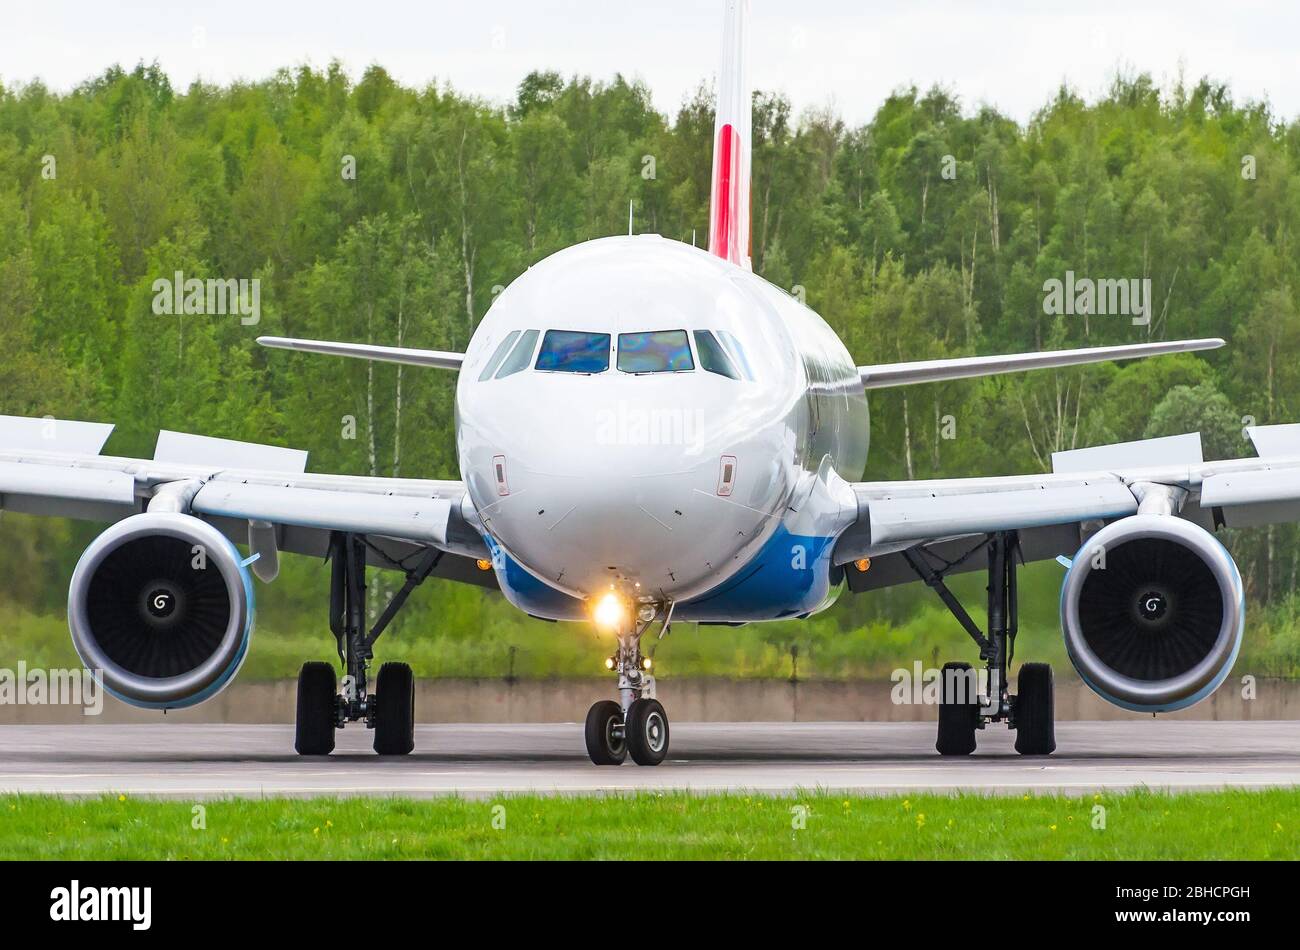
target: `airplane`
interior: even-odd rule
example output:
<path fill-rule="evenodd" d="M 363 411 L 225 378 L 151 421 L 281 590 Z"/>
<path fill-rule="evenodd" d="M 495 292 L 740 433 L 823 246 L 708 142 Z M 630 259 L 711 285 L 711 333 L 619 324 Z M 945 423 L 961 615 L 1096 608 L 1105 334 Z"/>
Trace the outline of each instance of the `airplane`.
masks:
<path fill-rule="evenodd" d="M 164 430 L 151 460 L 103 456 L 111 424 L 0 416 L 0 509 L 111 522 L 85 550 L 69 583 L 68 622 L 77 653 L 114 696 L 139 707 L 167 710 L 210 699 L 232 680 L 247 654 L 254 617 L 254 581 L 273 581 L 283 552 L 330 559 L 328 618 L 344 677 L 329 663 L 306 662 L 297 683 L 295 749 L 304 756 L 332 753 L 338 728 L 364 722 L 380 755 L 407 755 L 414 747 L 414 679 L 406 664 L 386 662 L 371 676 L 377 641 L 418 585 L 430 577 L 490 587 L 533 618 L 594 624 L 609 638 L 615 698 L 594 702 L 584 724 L 586 751 L 596 765 L 659 765 L 669 753 L 670 726 L 641 640 L 678 622 L 735 625 L 807 617 L 827 608 L 844 588 L 858 595 L 919 579 L 931 587 L 971 638 L 984 673 L 958 661 L 944 666 L 935 746 L 940 755 L 970 755 L 979 729 L 1005 723 L 1024 756 L 1055 751 L 1053 672 L 1045 663 L 1022 663 L 1013 693 L 1008 671 L 1017 630 L 1018 565 L 1055 558 L 1067 567 L 1059 606 L 1067 652 L 1081 679 L 1100 696 L 1125 709 L 1154 713 L 1185 708 L 1214 692 L 1229 673 L 1243 638 L 1245 611 L 1242 579 L 1216 530 L 1300 518 L 1300 424 L 1252 427 L 1257 457 L 1205 462 L 1198 433 L 1058 452 L 1051 473 L 912 481 L 865 481 L 869 390 L 1216 348 L 1224 341 L 1211 339 L 861 365 L 817 313 L 752 271 L 750 257 L 751 96 L 746 77 L 747 0 L 725 0 L 707 249 L 653 235 L 603 237 L 569 247 L 533 265 L 499 294 L 463 353 L 263 336 L 263 347 L 456 371 L 455 426 L 460 481 L 306 473 L 306 452 Z M 952 574 L 987 571 L 987 623 L 982 630 L 946 583 Z M 366 622 L 366 568 L 400 571 L 405 581 L 372 625 Z"/>

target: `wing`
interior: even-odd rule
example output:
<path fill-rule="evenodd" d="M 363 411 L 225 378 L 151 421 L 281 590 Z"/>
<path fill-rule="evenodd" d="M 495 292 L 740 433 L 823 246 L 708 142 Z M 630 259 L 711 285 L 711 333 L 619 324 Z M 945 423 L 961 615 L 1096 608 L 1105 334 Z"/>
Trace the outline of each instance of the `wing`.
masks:
<path fill-rule="evenodd" d="M 378 361 L 454 370 L 459 370 L 463 364 L 464 354 L 459 352 L 427 350 L 412 348 L 264 336 L 257 339 L 258 344 L 267 347 L 317 354 L 343 356 Z"/>
<path fill-rule="evenodd" d="M 476 517 L 461 481 L 381 478 L 305 473 L 307 454 L 298 450 L 163 431 L 151 460 L 99 455 L 113 427 L 105 424 L 0 416 L 0 510 L 114 522 L 145 510 L 181 510 L 209 521 L 233 541 L 247 544 L 261 555 L 252 568 L 265 581 L 278 573 L 278 551 L 325 556 L 332 531 L 349 532 L 367 536 L 369 564 L 400 570 L 430 547 L 446 552 L 432 575 L 496 588 L 494 572 L 480 570 L 474 561 L 491 557 L 475 526 Z"/>
<path fill-rule="evenodd" d="M 846 566 L 850 589 L 862 592 L 918 579 L 903 552 L 921 546 L 951 573 L 985 568 L 979 557 L 965 557 L 980 548 L 986 533 L 1017 530 L 1025 561 L 1074 556 L 1090 526 L 1163 506 L 1209 530 L 1300 520 L 1300 424 L 1248 428 L 1259 457 L 1204 462 L 1198 433 L 1054 453 L 1052 474 L 851 484 L 857 503 L 857 520 L 841 534 L 834 552 L 834 563 Z"/>
<path fill-rule="evenodd" d="M 1220 338 L 1083 348 L 1064 350 L 880 364 L 857 367 L 864 389 L 884 388 L 930 382 L 937 382 L 986 376 L 1036 369 L 1065 367 L 1114 360 L 1128 359 L 1219 348 L 1225 344 Z"/>

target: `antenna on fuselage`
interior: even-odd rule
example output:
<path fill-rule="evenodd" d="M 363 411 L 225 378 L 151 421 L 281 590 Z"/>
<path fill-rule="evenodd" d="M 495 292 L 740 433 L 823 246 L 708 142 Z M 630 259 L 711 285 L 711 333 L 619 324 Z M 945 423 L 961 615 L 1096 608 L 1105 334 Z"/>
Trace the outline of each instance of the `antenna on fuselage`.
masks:
<path fill-rule="evenodd" d="M 628 236 L 633 236 L 634 204 L 634 199 L 629 199 L 629 206 L 628 229 Z"/>

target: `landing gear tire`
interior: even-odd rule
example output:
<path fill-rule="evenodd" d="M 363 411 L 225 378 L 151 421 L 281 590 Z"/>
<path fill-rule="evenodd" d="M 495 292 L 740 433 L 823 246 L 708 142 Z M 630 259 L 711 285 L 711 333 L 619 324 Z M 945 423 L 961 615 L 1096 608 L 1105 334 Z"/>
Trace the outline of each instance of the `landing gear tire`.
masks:
<path fill-rule="evenodd" d="M 295 749 L 301 755 L 329 755 L 334 749 L 337 724 L 337 683 L 334 670 L 330 664 L 323 662 L 308 662 L 303 665 L 298 678 L 295 739 Z"/>
<path fill-rule="evenodd" d="M 626 744 L 633 761 L 642 766 L 659 765 L 666 757 L 669 745 L 669 723 L 663 707 L 657 700 L 644 698 L 634 701 L 628 711 L 625 729 Z"/>
<path fill-rule="evenodd" d="M 376 680 L 375 695 L 374 736 L 373 745 L 375 752 L 381 755 L 407 755 L 414 749 L 414 678 L 410 667 L 404 663 L 388 662 L 381 667 Z"/>
<path fill-rule="evenodd" d="M 627 745 L 622 735 L 623 715 L 622 710 L 618 703 L 606 700 L 597 702 L 589 709 L 585 724 L 585 736 L 587 751 L 592 762 L 597 765 L 622 765 L 627 754 Z"/>
<path fill-rule="evenodd" d="M 1051 666 L 1043 663 L 1026 663 L 1021 667 L 1018 677 L 1018 692 L 1014 704 L 1016 731 L 1015 750 L 1022 755 L 1048 755 L 1055 751 L 1056 745 L 1054 733 L 1054 684 Z"/>
<path fill-rule="evenodd" d="M 942 671 L 936 750 L 943 756 L 970 755 L 976 748 L 976 733 L 979 723 L 978 697 L 973 695 L 974 683 L 970 664 L 955 662 L 945 664 Z M 960 671 L 960 675 L 951 675 L 949 671 Z"/>

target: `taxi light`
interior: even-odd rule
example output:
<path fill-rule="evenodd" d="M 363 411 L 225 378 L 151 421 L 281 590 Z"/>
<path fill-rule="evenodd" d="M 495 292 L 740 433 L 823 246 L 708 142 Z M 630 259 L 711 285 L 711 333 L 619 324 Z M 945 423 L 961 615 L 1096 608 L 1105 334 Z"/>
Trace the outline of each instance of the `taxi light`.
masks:
<path fill-rule="evenodd" d="M 854 566 L 857 571 L 861 573 L 867 572 L 871 566 L 871 562 L 869 558 L 862 558 L 854 561 Z"/>
<path fill-rule="evenodd" d="M 653 663 L 652 659 L 648 656 L 643 658 L 642 663 L 643 669 L 647 671 L 651 670 Z"/>
<path fill-rule="evenodd" d="M 492 568 L 492 562 L 488 559 L 480 559 L 482 558 L 476 560 L 476 566 L 478 570 L 486 572 Z"/>
<path fill-rule="evenodd" d="M 615 658 L 612 656 L 605 658 L 604 664 L 606 669 L 611 671 L 615 668 L 616 662 Z"/>
<path fill-rule="evenodd" d="M 620 629 L 624 624 L 625 612 L 625 606 L 621 598 L 615 592 L 611 591 L 603 595 L 594 607 L 592 616 L 596 625 L 603 630 L 612 631 Z"/>

